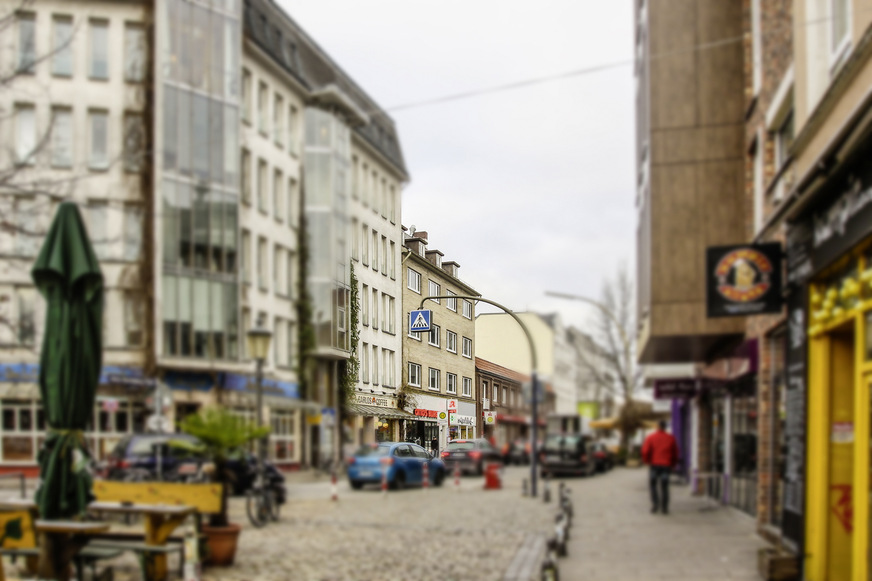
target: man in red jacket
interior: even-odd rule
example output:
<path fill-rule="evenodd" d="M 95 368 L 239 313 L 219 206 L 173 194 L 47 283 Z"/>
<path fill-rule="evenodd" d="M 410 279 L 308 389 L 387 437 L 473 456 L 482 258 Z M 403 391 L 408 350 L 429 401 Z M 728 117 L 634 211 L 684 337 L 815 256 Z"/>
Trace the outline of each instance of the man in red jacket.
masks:
<path fill-rule="evenodd" d="M 666 422 L 661 420 L 657 431 L 651 434 L 645 439 L 642 449 L 642 460 L 650 466 L 649 477 L 650 491 L 652 502 L 651 512 L 655 513 L 659 510 L 664 514 L 668 514 L 669 496 L 669 479 L 672 468 L 677 464 L 679 453 L 676 439 L 670 434 L 665 431 Z M 658 495 L 658 484 L 660 489 L 660 495 Z"/>

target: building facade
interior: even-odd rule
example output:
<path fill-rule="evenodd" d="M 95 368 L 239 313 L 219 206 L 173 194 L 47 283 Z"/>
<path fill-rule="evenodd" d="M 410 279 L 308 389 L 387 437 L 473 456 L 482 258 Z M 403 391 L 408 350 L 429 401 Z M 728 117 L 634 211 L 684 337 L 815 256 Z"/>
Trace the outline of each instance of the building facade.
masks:
<path fill-rule="evenodd" d="M 475 300 L 480 294 L 459 278 L 459 264 L 453 261 L 443 261 L 441 251 L 428 249 L 428 233 L 412 229 L 405 238 L 402 261 L 404 313 L 421 308 L 432 310 L 432 327 L 429 333 L 413 332 L 408 317 L 404 317 L 403 355 L 405 387 L 410 395 L 409 411 L 415 414 L 417 422 L 406 422 L 404 438 L 416 441 L 431 449 L 436 442 L 441 451 L 451 439 L 478 437 L 479 429 L 475 381 L 475 351 L 476 347 Z M 426 301 L 421 305 L 425 297 L 444 297 Z"/>
<path fill-rule="evenodd" d="M 476 383 L 481 412 L 479 416 L 479 434 L 493 442 L 498 449 L 502 450 L 517 440 L 529 438 L 529 425 L 532 420 L 530 403 L 521 386 L 530 381 L 529 377 L 510 369 L 476 357 Z M 545 417 L 545 413 L 541 413 L 540 418 Z"/>
<path fill-rule="evenodd" d="M 104 273 L 107 288 L 104 368 L 89 439 L 100 459 L 127 433 L 173 429 L 176 422 L 205 404 L 220 402 L 248 421 L 256 421 L 254 363 L 245 351 L 246 333 L 257 325 L 272 332 L 271 350 L 265 362 L 264 419 L 271 427 L 269 458 L 284 466 L 321 464 L 338 458 L 340 444 L 338 383 L 352 349 L 349 330 L 352 214 L 361 212 L 352 170 L 357 157 L 370 156 L 383 200 L 376 213 L 388 223 L 399 223 L 399 190 L 407 176 L 394 123 L 287 14 L 271 2 L 173 0 L 117 3 L 96 0 L 82 3 L 40 2 L 8 14 L 11 43 L 1 55 L 3 70 L 17 71 L 0 101 L 4 114 L 0 132 L 11 148 L 0 153 L 0 163 L 14 179 L 0 183 L 2 214 L 23 226 L 0 234 L 4 280 L 0 369 L 6 453 L 0 460 L 11 468 L 32 467 L 44 426 L 35 385 L 43 308 L 29 280 L 29 269 L 58 200 L 71 199 L 79 203 Z M 311 327 L 312 345 L 299 340 L 304 326 Z M 398 341 L 378 348 L 399 353 Z"/>

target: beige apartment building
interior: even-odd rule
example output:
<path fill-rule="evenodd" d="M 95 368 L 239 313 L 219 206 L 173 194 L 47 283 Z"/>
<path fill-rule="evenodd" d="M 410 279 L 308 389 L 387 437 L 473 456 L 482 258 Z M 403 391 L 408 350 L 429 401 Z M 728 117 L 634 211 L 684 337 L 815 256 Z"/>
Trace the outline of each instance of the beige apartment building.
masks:
<path fill-rule="evenodd" d="M 475 381 L 475 300 L 461 297 L 479 297 L 480 293 L 459 279 L 459 263 L 442 260 L 443 252 L 428 249 L 428 234 L 411 228 L 405 239 L 402 266 L 404 283 L 402 300 L 405 332 L 403 339 L 404 386 L 412 396 L 406 410 L 415 414 L 416 422 L 405 422 L 405 439 L 416 440 L 429 449 L 435 439 L 439 449 L 443 449 L 451 439 L 470 438 L 479 436 Z M 410 331 L 409 312 L 421 308 L 422 299 L 429 296 L 444 298 L 427 301 L 422 308 L 432 310 L 431 330 L 428 334 Z"/>

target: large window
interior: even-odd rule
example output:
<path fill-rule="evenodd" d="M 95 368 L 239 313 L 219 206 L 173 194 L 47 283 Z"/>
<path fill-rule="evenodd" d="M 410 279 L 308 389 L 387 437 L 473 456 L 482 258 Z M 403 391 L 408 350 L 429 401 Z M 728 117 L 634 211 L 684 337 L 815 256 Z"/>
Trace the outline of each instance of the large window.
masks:
<path fill-rule="evenodd" d="M 369 262 L 369 229 L 367 225 L 363 223 L 362 227 L 361 238 L 361 261 L 364 266 L 368 266 Z"/>
<path fill-rule="evenodd" d="M 368 327 L 370 323 L 369 318 L 369 302 L 370 304 L 369 286 L 362 283 L 360 297 L 360 311 L 361 315 L 360 319 L 362 324 Z"/>
<path fill-rule="evenodd" d="M 457 310 L 457 298 L 447 298 L 446 301 L 446 305 L 449 310 L 456 312 Z M 452 291 L 447 289 L 446 294 L 453 296 L 457 294 Z"/>
<path fill-rule="evenodd" d="M 51 163 L 52 167 L 61 168 L 70 168 L 73 164 L 73 133 L 72 110 L 67 108 L 54 108 L 52 112 L 51 141 Z"/>
<path fill-rule="evenodd" d="M 378 348 L 375 344 L 372 347 L 372 385 L 379 385 L 379 379 L 378 370 L 379 366 L 378 364 L 379 360 L 378 353 Z"/>
<path fill-rule="evenodd" d="M 472 356 L 472 340 L 466 337 L 462 337 L 462 354 L 464 357 L 471 358 Z"/>
<path fill-rule="evenodd" d="M 447 393 L 452 394 L 457 394 L 457 375 L 453 373 L 446 373 L 446 389 Z"/>
<path fill-rule="evenodd" d="M 363 382 L 364 383 L 369 384 L 369 344 L 364 341 L 361 345 L 361 359 L 360 376 Z"/>
<path fill-rule="evenodd" d="M 130 172 L 138 172 L 141 170 L 144 153 L 145 143 L 145 129 L 142 114 L 125 114 L 124 121 L 124 141 L 123 145 L 124 149 L 123 154 L 124 170 Z"/>
<path fill-rule="evenodd" d="M 287 461 L 295 459 L 296 427 L 296 413 L 291 410 L 285 410 L 272 408 L 269 410 L 271 430 L 269 438 L 271 450 L 270 457 L 272 461 Z"/>
<path fill-rule="evenodd" d="M 431 329 L 429 333 L 428 343 L 432 346 L 440 347 L 440 340 L 441 328 L 437 325 L 431 325 Z"/>
<path fill-rule="evenodd" d="M 36 119 L 35 108 L 31 105 L 16 105 L 15 128 L 16 133 L 15 148 L 16 162 L 20 164 L 33 164 L 35 160 L 37 141 Z"/>
<path fill-rule="evenodd" d="M 107 80 L 109 76 L 109 57 L 108 36 L 109 22 L 102 20 L 92 20 L 90 23 L 90 59 L 89 74 L 92 79 L 103 80 Z"/>
<path fill-rule="evenodd" d="M 371 307 L 372 311 L 372 319 L 371 317 L 372 326 L 375 330 L 379 328 L 379 305 L 378 290 L 374 288 L 372 290 L 372 303 Z"/>
<path fill-rule="evenodd" d="M 440 285 L 434 281 L 430 280 L 428 283 L 428 295 L 434 297 L 440 295 L 441 289 Z M 440 303 L 440 299 L 433 299 L 436 304 Z"/>
<path fill-rule="evenodd" d="M 284 202 L 285 200 L 284 183 L 284 176 L 280 169 L 275 169 L 273 176 L 273 214 L 276 221 L 283 222 L 285 215 Z"/>
<path fill-rule="evenodd" d="M 284 143 L 284 123 L 283 119 L 285 110 L 283 97 L 279 94 L 275 94 L 273 108 L 273 124 L 272 131 L 276 145 L 279 147 L 283 147 Z"/>
<path fill-rule="evenodd" d="M 265 160 L 261 159 L 258 163 L 258 209 L 263 213 L 268 213 L 268 199 L 269 179 L 268 166 Z"/>
<path fill-rule="evenodd" d="M 466 300 L 463 300 L 463 316 L 468 319 L 472 319 L 473 313 L 473 307 L 472 303 Z"/>
<path fill-rule="evenodd" d="M 252 95 L 252 75 L 247 69 L 243 69 L 242 76 L 242 117 L 243 121 L 250 124 L 252 120 L 252 104 L 253 100 Z"/>
<path fill-rule="evenodd" d="M 440 386 L 440 370 L 433 368 L 429 368 L 429 378 L 428 385 L 429 389 L 434 390 L 439 390 Z"/>
<path fill-rule="evenodd" d="M 452 353 L 457 353 L 457 334 L 452 331 L 447 331 L 446 338 L 446 350 Z"/>
<path fill-rule="evenodd" d="M 472 397 L 472 393 L 471 386 L 472 382 L 471 378 L 463 377 L 462 380 L 462 396 L 467 397 Z"/>
<path fill-rule="evenodd" d="M 125 25 L 124 35 L 125 46 L 124 63 L 124 77 L 127 82 L 139 82 L 143 81 L 145 77 L 146 57 L 145 32 L 143 25 L 129 23 Z"/>
<path fill-rule="evenodd" d="M 242 176 L 241 190 L 242 202 L 251 204 L 252 188 L 251 155 L 249 151 L 243 148 L 241 154 L 241 178 Z"/>
<path fill-rule="evenodd" d="M 269 271 L 268 264 L 268 244 L 267 239 L 263 237 L 259 237 L 258 242 L 258 285 L 260 289 L 265 291 L 268 290 Z"/>
<path fill-rule="evenodd" d="M 73 22 L 70 17 L 62 16 L 56 16 L 53 18 L 52 59 L 52 74 L 56 76 L 61 76 L 68 77 L 73 75 L 73 53 L 72 48 L 73 26 Z"/>
<path fill-rule="evenodd" d="M 107 111 L 97 111 L 93 110 L 89 112 L 90 145 L 89 150 L 89 166 L 91 169 L 102 170 L 108 169 L 109 165 L 108 142 L 109 120 Z"/>
<path fill-rule="evenodd" d="M 262 82 L 259 84 L 258 95 L 258 129 L 262 134 L 266 135 L 268 130 L 268 118 L 269 96 L 269 91 L 268 86 Z"/>
<path fill-rule="evenodd" d="M 415 292 L 420 294 L 421 290 L 421 274 L 411 268 L 408 268 L 408 278 L 407 285 L 409 289 Z"/>
<path fill-rule="evenodd" d="M 35 14 L 18 14 L 18 48 L 17 71 L 20 73 L 33 74 L 36 60 L 36 25 Z"/>
<path fill-rule="evenodd" d="M 408 379 L 409 385 L 417 387 L 421 387 L 421 365 L 414 363 L 409 362 L 408 367 Z"/>

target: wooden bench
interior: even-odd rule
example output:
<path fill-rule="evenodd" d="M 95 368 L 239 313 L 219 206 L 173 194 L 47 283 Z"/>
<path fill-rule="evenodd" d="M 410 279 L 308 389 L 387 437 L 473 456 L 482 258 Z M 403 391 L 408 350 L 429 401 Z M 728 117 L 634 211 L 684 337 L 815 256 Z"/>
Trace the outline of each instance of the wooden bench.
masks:
<path fill-rule="evenodd" d="M 97 501 L 89 506 L 89 511 L 96 514 L 111 512 L 143 515 L 146 520 L 146 529 L 143 534 L 115 533 L 100 535 L 94 542 L 95 547 L 129 550 L 140 555 L 145 579 L 162 579 L 166 576 L 168 554 L 179 553 L 180 568 L 184 567 L 184 538 L 170 535 L 189 516 L 193 516 L 198 537 L 202 539 L 201 530 L 202 516 L 221 512 L 222 485 L 208 483 L 196 484 L 152 482 L 133 482 L 95 481 L 93 488 Z M 201 547 L 205 547 L 205 543 L 201 542 Z"/>

